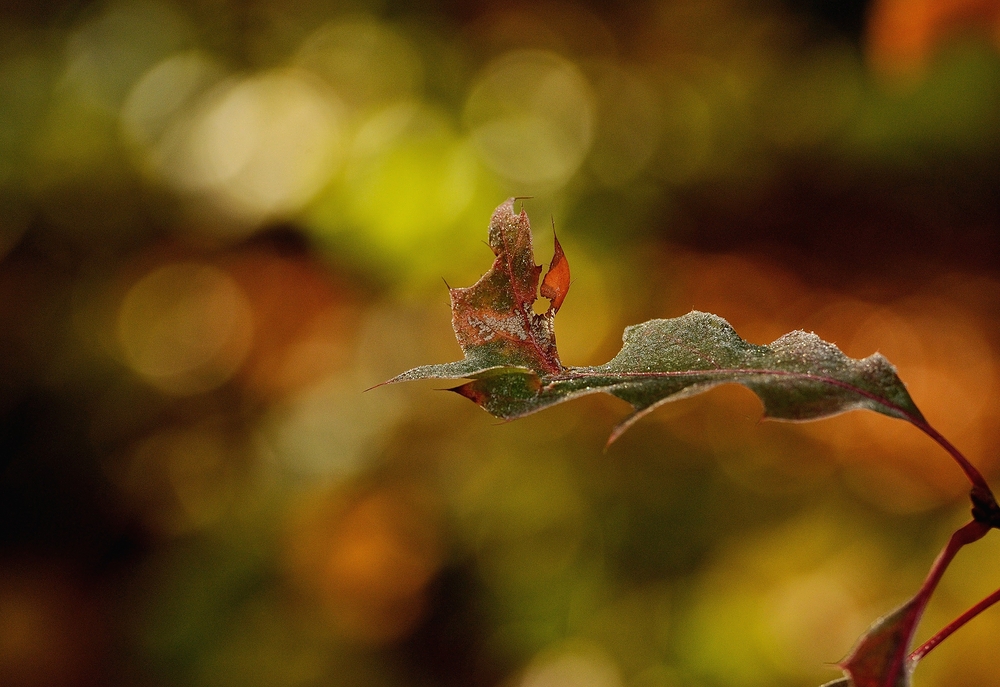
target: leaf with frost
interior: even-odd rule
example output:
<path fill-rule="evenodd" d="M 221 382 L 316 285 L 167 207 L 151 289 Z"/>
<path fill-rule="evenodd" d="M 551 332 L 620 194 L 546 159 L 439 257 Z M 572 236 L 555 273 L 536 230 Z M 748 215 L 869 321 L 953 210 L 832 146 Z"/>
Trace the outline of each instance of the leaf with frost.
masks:
<path fill-rule="evenodd" d="M 796 421 L 816 419 L 855 409 L 867 409 L 920 424 L 926 423 L 889 361 L 877 353 L 860 360 L 847 357 L 835 346 L 810 333 L 794 331 L 765 346 L 748 343 L 720 316 L 694 311 L 678 318 L 654 320 L 626 328 L 622 350 L 607 364 L 589 367 L 563 367 L 556 349 L 553 319 L 569 288 L 569 265 L 557 240 L 552 262 L 540 291 L 551 303 L 546 313 L 533 312 L 541 267 L 534 264 L 529 221 L 523 210 L 515 215 L 511 198 L 495 210 L 489 226 L 489 244 L 496 257 L 490 270 L 472 287 L 450 289 L 454 330 L 465 356 L 462 361 L 417 367 L 388 381 L 393 382 L 432 378 L 472 380 L 453 389 L 501 419 L 514 419 L 572 398 L 596 392 L 607 392 L 630 403 L 635 411 L 612 432 L 613 441 L 632 423 L 661 404 L 703 392 L 721 384 L 738 383 L 750 388 L 763 402 L 765 417 Z"/>
<path fill-rule="evenodd" d="M 555 242 L 555 254 L 542 286 L 542 293 L 551 300 L 547 312 L 537 315 L 533 310 L 541 267 L 534 264 L 530 225 L 524 209 L 516 215 L 513 207 L 515 199 L 511 198 L 496 209 L 489 224 L 489 246 L 496 256 L 492 266 L 471 288 L 450 288 L 453 330 L 465 356 L 464 360 L 443 364 L 418 367 L 394 378 L 391 382 L 430 378 L 469 378 L 503 368 L 514 368 L 536 375 L 556 374 L 563 370 L 556 349 L 553 322 L 556 313 L 569 288 L 569 267 L 557 238 Z"/>

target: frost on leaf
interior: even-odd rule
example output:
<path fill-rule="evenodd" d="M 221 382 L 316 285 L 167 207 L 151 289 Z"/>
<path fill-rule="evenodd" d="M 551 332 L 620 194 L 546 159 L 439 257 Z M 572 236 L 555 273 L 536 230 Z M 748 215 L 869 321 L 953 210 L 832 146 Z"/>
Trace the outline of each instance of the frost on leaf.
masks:
<path fill-rule="evenodd" d="M 541 266 L 535 264 L 529 220 L 523 208 L 519 214 L 514 212 L 514 199 L 510 198 L 496 209 L 489 224 L 489 245 L 495 256 L 492 268 L 469 288 L 450 288 L 453 329 L 465 356 L 464 360 L 446 364 L 421 366 L 395 377 L 391 382 L 430 378 L 470 378 L 500 368 L 522 368 L 519 374 L 553 375 L 563 371 L 556 349 L 553 320 L 569 288 L 569 267 L 558 241 L 551 266 L 542 286 L 542 296 L 551 299 L 548 311 L 540 315 L 533 312 L 533 304 L 537 298 Z"/>
<path fill-rule="evenodd" d="M 612 441 L 640 417 L 663 403 L 698 394 L 722 384 L 737 383 L 749 388 L 763 401 L 765 417 L 797 421 L 815 419 L 862 408 L 918 423 L 925 422 L 892 365 L 879 353 L 860 360 L 847 357 L 834 345 L 803 331 L 790 332 L 767 346 L 748 343 L 720 316 L 694 311 L 678 318 L 654 320 L 626 328 L 622 350 L 607 364 L 589 367 L 563 367 L 556 350 L 553 321 L 569 287 L 569 264 L 557 240 L 553 260 L 541 286 L 541 295 L 551 301 L 546 314 L 533 313 L 541 267 L 534 264 L 529 223 L 525 211 L 515 215 L 512 198 L 495 210 L 489 226 L 489 244 L 496 256 L 492 267 L 473 287 L 450 289 L 455 334 L 466 358 L 457 362 L 419 367 L 397 376 L 389 382 L 431 378 L 472 380 L 453 389 L 498 417 L 510 420 L 587 393 L 605 392 L 627 401 L 635 411 L 612 433 Z"/>

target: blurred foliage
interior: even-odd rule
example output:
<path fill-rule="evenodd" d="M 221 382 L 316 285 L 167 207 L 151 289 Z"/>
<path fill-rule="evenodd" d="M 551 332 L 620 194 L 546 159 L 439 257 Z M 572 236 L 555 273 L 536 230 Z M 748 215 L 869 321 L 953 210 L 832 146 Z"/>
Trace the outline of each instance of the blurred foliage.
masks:
<path fill-rule="evenodd" d="M 11 2 L 0 8 L 0 681 L 5 685 L 385 685 L 671 687 L 819 685 L 869 622 L 912 593 L 945 536 L 964 516 L 963 478 L 941 452 L 908 425 L 861 412 L 810 425 L 758 424 L 759 404 L 747 391 L 728 387 L 654 413 L 603 455 L 605 436 L 625 410 L 610 399 L 588 398 L 500 427 L 469 403 L 422 387 L 365 389 L 417 364 L 456 358 L 444 286 L 470 284 L 490 263 L 482 241 L 491 210 L 509 195 L 525 196 L 538 233 L 554 217 L 576 281 L 555 325 L 566 364 L 600 364 L 615 352 L 624 325 L 693 308 L 723 314 L 746 339 L 763 344 L 796 327 L 815 331 L 856 358 L 880 349 L 894 363 L 926 416 L 992 478 L 998 476 L 1000 308 L 1000 64 L 996 0 L 742 3 L 736 0 L 667 0 L 605 6 L 575 2 L 510 3 L 143 0 Z M 919 685 L 996 686 L 997 612 L 982 615 L 920 665 Z M 929 610 L 920 640 L 995 587 L 996 540 L 989 538 L 961 555 Z"/>

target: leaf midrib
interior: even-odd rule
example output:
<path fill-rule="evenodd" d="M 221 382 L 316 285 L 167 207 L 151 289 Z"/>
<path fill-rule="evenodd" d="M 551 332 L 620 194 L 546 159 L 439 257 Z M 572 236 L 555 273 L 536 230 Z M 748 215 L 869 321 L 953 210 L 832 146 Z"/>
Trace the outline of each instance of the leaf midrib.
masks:
<path fill-rule="evenodd" d="M 754 376 L 780 376 L 819 382 L 844 389 L 873 401 L 900 414 L 918 427 L 927 423 L 923 418 L 883 397 L 841 380 L 826 376 L 783 370 L 752 368 L 717 368 L 702 370 L 627 372 L 599 372 L 594 369 L 544 377 L 543 382 L 562 381 L 571 381 L 579 379 L 603 377 L 652 378 L 710 376 L 726 377 L 735 375 Z"/>

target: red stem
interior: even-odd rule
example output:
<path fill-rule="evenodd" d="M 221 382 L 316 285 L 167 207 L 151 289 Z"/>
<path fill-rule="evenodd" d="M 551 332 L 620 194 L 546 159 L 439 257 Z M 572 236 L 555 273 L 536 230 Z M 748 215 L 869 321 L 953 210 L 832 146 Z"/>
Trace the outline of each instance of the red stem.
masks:
<path fill-rule="evenodd" d="M 954 532 L 945 546 L 936 558 L 919 590 L 903 607 L 908 607 L 907 617 L 902 626 L 907 634 L 894 655 L 885 685 L 896 684 L 897 675 L 910 659 L 905 653 L 930 598 L 948 566 L 962 547 L 981 538 L 990 530 L 990 526 L 974 519 Z M 850 671 L 854 655 L 840 666 Z"/>
<path fill-rule="evenodd" d="M 912 604 L 912 615 L 908 622 L 908 635 L 906 641 L 901 646 L 887 684 L 895 684 L 897 672 L 903 669 L 904 663 L 902 659 L 907 646 L 913 635 L 930 598 L 948 566 L 962 547 L 981 538 L 989 531 L 990 527 L 974 519 L 954 532 L 945 546 L 936 558 L 920 588 L 908 604 Z"/>
<path fill-rule="evenodd" d="M 976 467 L 969 462 L 960 451 L 936 430 L 925 421 L 910 420 L 913 424 L 936 442 L 954 458 L 975 488 L 984 494 L 989 494 L 992 498 L 992 492 L 986 480 Z"/>
<path fill-rule="evenodd" d="M 989 525 L 973 520 L 954 532 L 934 562 L 924 581 L 914 598 L 918 599 L 922 598 L 921 606 L 925 606 L 948 566 L 962 547 L 983 537 L 990 529 Z"/>
<path fill-rule="evenodd" d="M 908 660 L 914 664 L 924 658 L 928 653 L 945 639 L 973 618 L 1000 600 L 1000 588 L 983 599 L 954 620 L 910 654 Z"/>

